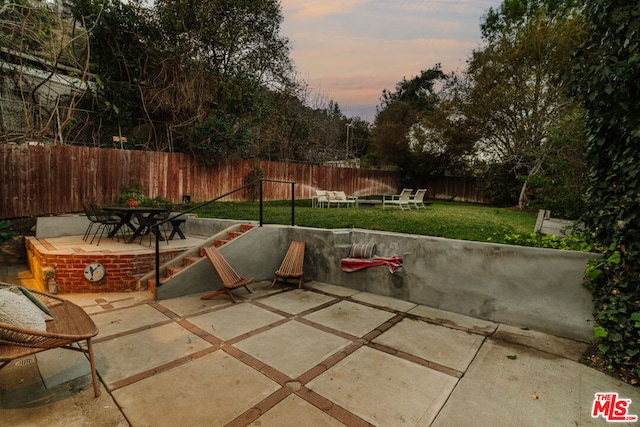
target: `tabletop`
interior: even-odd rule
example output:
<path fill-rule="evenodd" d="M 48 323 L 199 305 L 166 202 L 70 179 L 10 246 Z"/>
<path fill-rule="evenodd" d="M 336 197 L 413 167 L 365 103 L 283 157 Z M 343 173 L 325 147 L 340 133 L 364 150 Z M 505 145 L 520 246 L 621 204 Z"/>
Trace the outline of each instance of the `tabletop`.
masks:
<path fill-rule="evenodd" d="M 116 206 L 111 206 L 109 207 L 103 207 L 103 210 L 115 212 L 125 212 L 154 213 L 158 213 L 163 212 L 167 210 L 167 208 L 157 207 L 128 207 L 124 206 L 120 207 Z"/>

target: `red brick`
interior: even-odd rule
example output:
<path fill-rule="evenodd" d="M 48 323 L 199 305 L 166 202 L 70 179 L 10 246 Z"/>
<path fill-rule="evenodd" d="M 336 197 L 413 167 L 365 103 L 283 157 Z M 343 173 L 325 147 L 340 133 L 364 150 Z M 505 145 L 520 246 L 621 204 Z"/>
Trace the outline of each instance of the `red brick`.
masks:
<path fill-rule="evenodd" d="M 250 424 L 259 418 L 261 414 L 258 408 L 252 408 L 247 411 L 232 421 L 227 424 L 226 423 L 226 427 L 244 427 Z"/>

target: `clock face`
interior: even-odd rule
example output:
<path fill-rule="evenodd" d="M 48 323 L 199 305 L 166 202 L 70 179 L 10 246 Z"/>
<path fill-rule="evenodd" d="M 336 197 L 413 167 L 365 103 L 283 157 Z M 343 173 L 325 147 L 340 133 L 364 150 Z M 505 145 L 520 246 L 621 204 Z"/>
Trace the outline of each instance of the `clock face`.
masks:
<path fill-rule="evenodd" d="M 99 263 L 92 263 L 87 265 L 84 271 L 84 274 L 87 279 L 92 282 L 96 282 L 102 279 L 105 275 L 105 270 L 104 266 Z"/>

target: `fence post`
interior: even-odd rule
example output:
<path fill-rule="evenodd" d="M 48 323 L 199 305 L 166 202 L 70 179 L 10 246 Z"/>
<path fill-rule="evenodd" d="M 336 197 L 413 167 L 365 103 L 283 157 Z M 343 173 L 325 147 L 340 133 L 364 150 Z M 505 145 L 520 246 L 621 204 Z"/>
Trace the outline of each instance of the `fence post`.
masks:
<path fill-rule="evenodd" d="M 159 240 L 159 225 L 156 225 L 155 240 L 155 288 L 157 289 L 160 285 L 160 263 Z M 154 294 L 155 296 L 155 289 Z M 148 284 L 147 287 L 148 289 Z"/>
<path fill-rule="evenodd" d="M 291 192 L 292 196 L 291 203 L 291 226 L 294 226 L 295 224 L 295 183 L 291 181 Z"/>
<path fill-rule="evenodd" d="M 261 228 L 263 225 L 263 179 L 260 179 L 259 182 L 260 186 L 259 191 L 259 196 L 260 200 L 259 207 L 259 224 Z"/>

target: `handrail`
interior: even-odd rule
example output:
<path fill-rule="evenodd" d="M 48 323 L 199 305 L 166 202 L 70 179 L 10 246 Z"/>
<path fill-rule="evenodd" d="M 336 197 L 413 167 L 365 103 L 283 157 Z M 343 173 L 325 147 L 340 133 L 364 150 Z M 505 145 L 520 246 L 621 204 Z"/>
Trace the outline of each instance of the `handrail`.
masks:
<path fill-rule="evenodd" d="M 159 235 L 159 227 L 167 223 L 203 207 L 222 198 L 226 197 L 234 193 L 245 189 L 259 183 L 260 204 L 259 202 L 260 209 L 259 222 L 260 228 L 263 224 L 263 190 L 262 186 L 263 182 L 286 183 L 291 185 L 291 192 L 292 196 L 291 203 L 291 225 L 295 226 L 295 182 L 289 181 L 266 179 L 259 179 L 243 186 L 235 189 L 222 195 L 193 207 L 182 212 L 174 217 L 168 218 L 153 225 L 155 238 L 155 274 L 156 286 L 159 286 L 160 274 Z"/>

